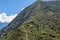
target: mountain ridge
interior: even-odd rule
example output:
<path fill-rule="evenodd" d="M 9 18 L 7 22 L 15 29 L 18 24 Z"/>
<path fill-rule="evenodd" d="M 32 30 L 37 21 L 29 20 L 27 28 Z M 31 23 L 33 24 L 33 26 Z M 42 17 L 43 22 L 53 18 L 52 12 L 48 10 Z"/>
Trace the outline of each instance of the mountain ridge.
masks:
<path fill-rule="evenodd" d="M 60 27 L 59 28 L 60 24 L 60 1 L 37 1 L 31 5 L 27 7 L 22 11 L 18 14 L 18 16 L 6 27 L 8 28 L 4 28 L 2 31 L 1 36 L 3 36 L 4 40 L 25 40 L 23 39 L 28 40 L 60 40 L 59 36 L 60 36 L 59 32 L 60 33 L 59 29 Z M 9 31 L 10 31 L 10 32 L 9 33 Z M 5 34 L 6 34 L 6 35 L 5 36 Z M 12 35 L 9 35 L 10 34 Z M 24 34 L 25 34 L 25 35 L 24 36 Z M 14 36 L 13 37 L 13 35 L 14 35 Z M 20 35 L 20 36 L 19 37 L 19 35 Z M 18 37 L 15 37 L 16 36 Z"/>
<path fill-rule="evenodd" d="M 7 23 L 0 23 L 0 28 L 1 26 L 0 30 L 1 29 L 5 26 L 9 24 Z"/>

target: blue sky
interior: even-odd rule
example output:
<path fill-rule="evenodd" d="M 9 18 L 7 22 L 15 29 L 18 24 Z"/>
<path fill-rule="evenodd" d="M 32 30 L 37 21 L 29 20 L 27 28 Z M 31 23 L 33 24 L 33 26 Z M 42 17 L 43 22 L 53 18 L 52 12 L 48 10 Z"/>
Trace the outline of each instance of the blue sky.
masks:
<path fill-rule="evenodd" d="M 4 23 L 4 22 L 11 22 L 12 19 L 14 19 L 17 16 L 18 13 L 20 13 L 20 11 L 24 8 L 32 4 L 32 3 L 35 2 L 36 0 L 0 0 L 0 22 L 3 22 Z M 48 0 L 43 0 L 43 1 L 48 1 Z M 50 1 L 50 0 L 49 1 Z"/>
<path fill-rule="evenodd" d="M 35 1 L 36 0 L 0 0 L 0 14 L 4 12 L 6 12 L 8 16 L 12 14 L 19 13 L 21 9 L 29 5 Z"/>
<path fill-rule="evenodd" d="M 12 14 L 19 13 L 21 9 L 33 3 L 35 0 L 0 0 L 0 14 L 4 12 L 8 15 L 8 16 Z"/>
<path fill-rule="evenodd" d="M 0 30 L 2 28 L 12 21 L 22 9 L 30 5 L 34 2 L 36 1 L 34 0 L 0 0 Z"/>
<path fill-rule="evenodd" d="M 4 23 L 10 23 L 17 15 L 22 9 L 30 5 L 37 0 L 0 0 L 0 28 L 4 28 L 2 27 L 6 24 Z M 1 23 L 2 23 L 2 24 L 1 25 Z"/>
<path fill-rule="evenodd" d="M 37 0 L 0 0 L 0 23 L 3 22 L 1 23 L 7 22 L 7 23 L 12 21 L 17 15 L 19 13 L 20 13 L 21 10 L 26 7 L 30 5 Z"/>
<path fill-rule="evenodd" d="M 36 1 L 37 0 L 0 0 L 0 24 L 2 21 L 2 23 L 6 22 L 10 22 L 16 17 L 18 13 L 20 13 L 21 10 L 26 7 L 32 4 L 32 3 Z M 47 0 L 42 0 L 45 1 L 49 1 Z M 50 1 L 52 0 L 48 0 Z"/>

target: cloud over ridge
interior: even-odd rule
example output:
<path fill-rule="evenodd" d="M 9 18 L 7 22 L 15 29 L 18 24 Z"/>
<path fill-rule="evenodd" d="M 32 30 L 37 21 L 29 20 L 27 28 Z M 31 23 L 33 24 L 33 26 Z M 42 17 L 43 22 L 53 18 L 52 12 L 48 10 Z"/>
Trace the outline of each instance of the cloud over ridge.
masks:
<path fill-rule="evenodd" d="M 4 12 L 0 14 L 0 22 L 2 23 L 6 23 L 4 22 L 9 23 L 18 15 L 16 14 L 8 16 L 6 16 L 8 15 Z"/>

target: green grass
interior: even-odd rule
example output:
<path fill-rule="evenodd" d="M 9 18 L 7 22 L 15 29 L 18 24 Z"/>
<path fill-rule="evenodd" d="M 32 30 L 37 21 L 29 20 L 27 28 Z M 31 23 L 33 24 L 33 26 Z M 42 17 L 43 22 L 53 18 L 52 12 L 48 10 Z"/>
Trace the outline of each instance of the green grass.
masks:
<path fill-rule="evenodd" d="M 50 1 L 50 2 L 40 2 L 40 1 L 38 1 L 33 4 L 25 8 L 25 9 L 21 12 L 21 14 L 18 15 L 14 20 L 16 22 L 16 24 L 14 22 L 11 22 L 11 23 L 8 27 L 10 26 L 11 28 L 13 27 L 13 28 L 15 28 L 14 30 L 10 30 L 10 33 L 9 30 L 7 30 L 8 31 L 7 33 L 6 36 L 4 36 L 4 40 L 60 40 L 60 12 L 59 9 L 60 9 L 60 2 L 57 1 Z M 15 28 L 17 26 L 17 28 Z M 59 4 L 57 5 L 57 4 Z M 21 19 L 22 19 L 22 20 Z M 20 20 L 21 20 L 21 21 Z M 23 21 L 22 21 L 23 20 Z"/>

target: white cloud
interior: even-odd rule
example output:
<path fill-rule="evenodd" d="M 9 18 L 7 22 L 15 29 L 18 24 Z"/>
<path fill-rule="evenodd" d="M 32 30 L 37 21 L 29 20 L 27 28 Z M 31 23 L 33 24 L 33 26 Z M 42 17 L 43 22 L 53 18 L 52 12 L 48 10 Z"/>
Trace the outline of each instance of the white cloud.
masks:
<path fill-rule="evenodd" d="M 9 16 L 8 17 L 6 13 L 2 13 L 1 15 L 0 13 L 0 22 L 2 23 L 6 23 L 4 22 L 8 23 L 12 21 L 17 15 L 18 14 L 11 15 Z"/>
<path fill-rule="evenodd" d="M 21 10 L 22 11 L 24 8 L 21 9 Z"/>

